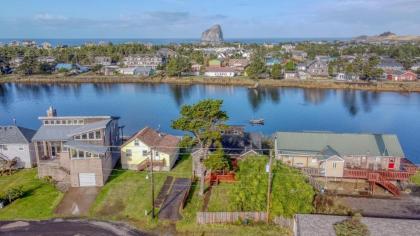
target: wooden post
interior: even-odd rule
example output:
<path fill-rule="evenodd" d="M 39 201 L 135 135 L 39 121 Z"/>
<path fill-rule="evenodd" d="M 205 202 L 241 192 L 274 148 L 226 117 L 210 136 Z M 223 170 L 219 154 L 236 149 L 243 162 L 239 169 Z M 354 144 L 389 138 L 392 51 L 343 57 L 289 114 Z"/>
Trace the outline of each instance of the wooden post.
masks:
<path fill-rule="evenodd" d="M 267 200 L 267 215 L 266 222 L 269 223 L 270 204 L 271 191 L 272 173 L 272 164 L 273 154 L 272 150 L 270 150 L 270 154 L 268 170 L 269 172 L 268 179 L 268 183 Z"/>
<path fill-rule="evenodd" d="M 154 207 L 155 209 L 154 200 L 154 183 L 153 166 L 153 147 L 151 147 L 151 157 L 150 155 L 151 162 L 150 167 L 151 165 L 151 193 L 152 209 L 152 220 L 155 216 L 155 211 Z"/>

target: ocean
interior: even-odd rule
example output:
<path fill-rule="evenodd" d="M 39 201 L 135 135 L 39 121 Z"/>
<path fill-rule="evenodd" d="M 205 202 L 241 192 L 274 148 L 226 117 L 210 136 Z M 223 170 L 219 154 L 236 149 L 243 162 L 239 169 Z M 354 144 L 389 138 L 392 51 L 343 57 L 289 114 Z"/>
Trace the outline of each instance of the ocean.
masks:
<path fill-rule="evenodd" d="M 131 38 L 127 39 L 119 38 L 115 38 L 109 39 L 105 38 L 89 39 L 39 39 L 21 38 L 17 39 L 9 38 L 0 39 L 0 43 L 5 44 L 15 41 L 19 41 L 21 42 L 27 40 L 31 41 L 35 41 L 37 44 L 41 44 L 45 42 L 49 42 L 53 47 L 60 45 L 75 46 L 80 46 L 88 43 L 92 43 L 97 44 L 101 42 L 110 42 L 114 44 L 135 43 L 143 43 L 155 45 L 183 44 L 190 44 L 199 43 L 201 39 L 195 38 L 137 38 L 139 39 Z M 315 41 L 317 42 L 322 41 L 331 42 L 339 40 L 342 41 L 349 40 L 349 38 L 227 38 L 225 42 L 249 44 L 274 44 L 292 42 Z"/>

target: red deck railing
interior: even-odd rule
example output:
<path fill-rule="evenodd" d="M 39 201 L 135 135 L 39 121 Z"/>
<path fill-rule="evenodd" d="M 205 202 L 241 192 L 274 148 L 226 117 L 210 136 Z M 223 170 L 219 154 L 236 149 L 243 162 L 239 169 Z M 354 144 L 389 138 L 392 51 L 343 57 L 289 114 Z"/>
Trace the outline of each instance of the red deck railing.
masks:
<path fill-rule="evenodd" d="M 212 173 L 206 176 L 205 180 L 206 182 L 217 183 L 231 183 L 235 182 L 235 173 L 231 172 L 229 173 Z"/>
<path fill-rule="evenodd" d="M 412 173 L 405 171 L 393 171 L 389 170 L 387 171 L 383 170 L 373 171 L 375 170 L 357 169 L 344 169 L 343 177 L 348 178 L 353 178 L 366 179 L 368 178 L 368 174 L 373 173 L 377 173 L 387 180 L 401 180 L 405 181 L 409 179 L 412 174 Z"/>

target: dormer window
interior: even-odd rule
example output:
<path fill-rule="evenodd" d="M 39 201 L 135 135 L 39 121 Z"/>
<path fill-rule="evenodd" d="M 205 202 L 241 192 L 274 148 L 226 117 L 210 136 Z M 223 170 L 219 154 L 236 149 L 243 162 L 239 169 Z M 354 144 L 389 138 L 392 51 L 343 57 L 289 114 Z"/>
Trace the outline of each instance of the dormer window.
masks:
<path fill-rule="evenodd" d="M 134 140 L 134 146 L 139 146 L 139 140 L 135 139 L 137 140 Z"/>

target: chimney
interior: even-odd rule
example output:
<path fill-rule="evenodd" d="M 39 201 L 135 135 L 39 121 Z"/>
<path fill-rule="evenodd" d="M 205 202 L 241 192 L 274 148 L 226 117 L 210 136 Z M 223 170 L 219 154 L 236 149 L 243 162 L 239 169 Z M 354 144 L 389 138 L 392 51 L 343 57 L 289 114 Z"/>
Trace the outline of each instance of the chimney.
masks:
<path fill-rule="evenodd" d="M 56 117 L 57 115 L 56 109 L 55 109 L 51 106 L 50 106 L 47 111 L 47 117 Z"/>

